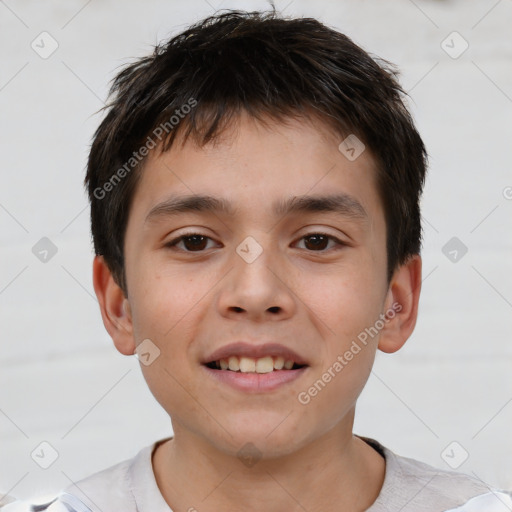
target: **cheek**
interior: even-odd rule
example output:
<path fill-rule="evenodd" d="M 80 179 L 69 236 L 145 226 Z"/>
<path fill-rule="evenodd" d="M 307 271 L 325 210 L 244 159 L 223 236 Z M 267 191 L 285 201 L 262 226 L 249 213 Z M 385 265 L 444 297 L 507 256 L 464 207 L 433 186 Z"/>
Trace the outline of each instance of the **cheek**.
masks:
<path fill-rule="evenodd" d="M 297 398 L 301 405 L 303 416 L 303 421 L 309 429 L 317 430 L 316 434 L 321 434 L 332 429 L 347 417 L 356 405 L 357 400 L 363 389 L 370 374 L 375 354 L 375 346 L 369 346 L 356 348 L 348 360 L 344 351 L 334 354 L 327 364 L 312 378 L 307 387 L 301 390 Z M 322 418 L 322 422 L 318 423 L 318 418 Z"/>
<path fill-rule="evenodd" d="M 147 262 L 143 267 L 132 285 L 133 295 L 133 331 L 137 345 L 147 339 L 154 343 L 158 357 L 148 366 L 141 364 L 143 374 L 152 392 L 160 403 L 164 401 L 169 402 L 179 399 L 179 382 L 187 382 L 186 376 L 190 366 L 188 346 L 193 338 L 200 311 L 201 298 L 206 294 L 205 287 L 210 286 L 208 280 L 196 274 L 196 278 L 162 267 L 158 268 L 157 262 Z"/>
<path fill-rule="evenodd" d="M 168 281 L 155 273 L 144 280 L 144 285 L 133 294 L 139 299 L 134 309 L 136 313 L 133 319 L 134 332 L 137 342 L 148 339 L 154 344 L 154 350 L 157 356 L 151 364 L 147 365 L 141 363 L 141 370 L 151 392 L 164 409 L 168 411 L 182 408 L 187 406 L 186 400 L 190 398 L 182 389 L 190 379 L 190 363 L 188 357 L 189 330 L 194 317 L 194 311 L 193 306 L 197 301 L 192 293 L 188 293 L 186 288 Z"/>
<path fill-rule="evenodd" d="M 346 286 L 344 294 L 332 295 L 338 299 L 326 302 L 326 318 L 330 319 L 329 332 L 324 344 L 325 350 L 321 350 L 321 360 L 317 370 L 311 378 L 298 401 L 307 407 L 311 407 L 312 417 L 325 417 L 324 427 L 328 429 L 338 423 L 355 404 L 369 377 L 377 348 L 378 336 L 373 337 L 364 330 L 373 326 L 380 313 L 379 300 L 370 297 L 359 288 L 350 288 Z"/>
<path fill-rule="evenodd" d="M 176 271 L 156 262 L 145 263 L 143 270 L 133 285 L 133 295 L 135 303 L 133 309 L 137 313 L 134 317 L 134 329 L 140 336 L 149 337 L 154 336 L 163 341 L 188 324 L 194 316 L 194 311 L 205 293 L 205 289 L 211 288 L 208 279 L 194 275 Z"/>
<path fill-rule="evenodd" d="M 321 320 L 326 326 L 321 330 L 335 340 L 334 347 L 340 349 L 362 330 L 374 323 L 380 313 L 385 295 L 385 288 L 381 285 L 382 277 L 374 266 L 360 264 L 348 265 L 341 269 L 324 276 L 308 281 L 302 288 L 301 295 L 306 298 L 304 301 L 315 316 Z"/>
<path fill-rule="evenodd" d="M 322 322 L 317 322 L 317 326 L 325 336 L 323 346 L 320 350 L 321 358 L 318 370 L 312 378 L 308 388 L 302 390 L 304 394 L 302 403 L 309 402 L 311 409 L 328 418 L 327 424 L 333 425 L 342 418 L 355 403 L 370 374 L 376 351 L 378 336 L 370 337 L 365 330 L 374 325 L 380 314 L 384 296 L 379 269 L 360 260 L 359 264 L 347 265 L 344 269 L 322 280 L 322 292 L 310 295 L 309 307 Z"/>

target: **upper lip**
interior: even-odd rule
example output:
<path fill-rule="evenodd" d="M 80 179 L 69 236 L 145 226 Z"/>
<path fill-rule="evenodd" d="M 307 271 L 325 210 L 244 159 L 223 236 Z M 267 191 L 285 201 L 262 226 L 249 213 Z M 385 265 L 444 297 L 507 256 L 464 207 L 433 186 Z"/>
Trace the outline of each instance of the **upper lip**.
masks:
<path fill-rule="evenodd" d="M 307 365 L 307 361 L 291 349 L 277 343 L 254 344 L 242 341 L 238 341 L 223 346 L 209 354 L 201 363 L 205 364 L 224 359 L 228 359 L 230 356 L 258 358 L 269 356 L 277 357 L 279 356 L 283 357 L 285 361 L 290 359 L 299 365 Z"/>

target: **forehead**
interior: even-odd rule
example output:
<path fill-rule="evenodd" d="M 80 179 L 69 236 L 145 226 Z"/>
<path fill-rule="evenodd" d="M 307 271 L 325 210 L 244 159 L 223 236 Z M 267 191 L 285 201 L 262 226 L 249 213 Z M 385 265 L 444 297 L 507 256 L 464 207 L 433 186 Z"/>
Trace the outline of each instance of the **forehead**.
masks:
<path fill-rule="evenodd" d="M 130 215 L 151 222 L 170 213 L 188 209 L 216 210 L 229 216 L 246 216 L 255 221 L 254 212 L 258 211 L 259 216 L 280 216 L 284 213 L 310 209 L 318 211 L 323 205 L 306 204 L 301 198 L 310 197 L 333 197 L 335 205 L 353 216 L 372 217 L 382 210 L 377 190 L 375 161 L 369 150 L 365 150 L 354 160 L 348 159 L 339 146 L 345 138 L 320 121 L 288 118 L 285 123 L 266 119 L 264 124 L 246 115 L 241 115 L 212 142 L 200 147 L 190 136 L 183 145 L 179 134 L 170 150 L 164 153 L 153 152 L 146 161 L 135 194 Z"/>

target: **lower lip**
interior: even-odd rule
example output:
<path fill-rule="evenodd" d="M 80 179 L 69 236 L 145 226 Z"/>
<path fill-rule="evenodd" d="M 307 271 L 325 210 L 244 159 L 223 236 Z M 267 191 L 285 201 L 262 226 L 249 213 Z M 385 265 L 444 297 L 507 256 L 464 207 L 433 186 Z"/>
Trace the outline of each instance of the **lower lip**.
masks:
<path fill-rule="evenodd" d="M 238 390 L 255 393 L 272 391 L 281 387 L 299 378 L 307 368 L 306 366 L 293 370 L 275 370 L 271 372 L 261 374 L 257 373 L 245 373 L 226 370 L 215 370 L 203 365 L 202 367 L 206 370 L 211 377 L 219 381 L 227 384 Z"/>

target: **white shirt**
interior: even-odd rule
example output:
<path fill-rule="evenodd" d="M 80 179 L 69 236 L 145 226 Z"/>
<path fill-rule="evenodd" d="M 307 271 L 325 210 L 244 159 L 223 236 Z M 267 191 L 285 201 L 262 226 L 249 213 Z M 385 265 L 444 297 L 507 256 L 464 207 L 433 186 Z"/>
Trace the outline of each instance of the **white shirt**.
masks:
<path fill-rule="evenodd" d="M 512 508 L 512 497 L 511 493 L 490 489 L 482 482 L 463 474 L 438 469 L 418 461 L 397 455 L 374 440 L 367 438 L 362 438 L 386 458 L 385 480 L 377 500 L 366 512 L 510 512 Z M 68 487 L 46 508 L 35 509 L 48 512 L 173 512 L 164 499 L 157 485 L 152 465 L 152 455 L 157 445 L 168 439 L 164 439 L 142 449 L 135 457 L 92 475 Z M 14 502 L 0 508 L 1 512 L 29 512 L 33 510 L 28 503 Z"/>

